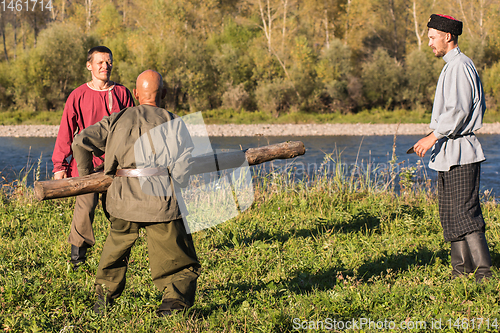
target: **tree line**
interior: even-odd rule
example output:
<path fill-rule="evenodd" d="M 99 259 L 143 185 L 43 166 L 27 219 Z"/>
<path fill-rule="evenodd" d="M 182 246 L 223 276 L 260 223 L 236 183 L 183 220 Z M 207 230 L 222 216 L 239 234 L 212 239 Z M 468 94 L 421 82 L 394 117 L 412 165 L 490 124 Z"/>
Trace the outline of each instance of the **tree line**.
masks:
<path fill-rule="evenodd" d="M 475 63 L 481 75 L 490 107 L 496 107 L 500 93 L 500 27 L 497 23 L 500 17 L 500 0 L 202 0 L 52 0 L 50 10 L 0 10 L 0 110 L 61 110 L 70 91 L 91 78 L 85 67 L 86 50 L 95 45 L 105 45 L 112 49 L 114 56 L 113 80 L 133 89 L 138 74 L 146 69 L 154 69 L 162 74 L 167 86 L 166 107 L 173 111 L 195 111 L 220 108 L 251 111 L 260 110 L 276 116 L 292 112 L 348 113 L 371 108 L 431 109 L 435 86 L 444 61 L 435 58 L 427 44 L 427 21 L 431 13 L 450 14 L 464 22 L 464 33 L 459 39 L 460 47 Z"/>

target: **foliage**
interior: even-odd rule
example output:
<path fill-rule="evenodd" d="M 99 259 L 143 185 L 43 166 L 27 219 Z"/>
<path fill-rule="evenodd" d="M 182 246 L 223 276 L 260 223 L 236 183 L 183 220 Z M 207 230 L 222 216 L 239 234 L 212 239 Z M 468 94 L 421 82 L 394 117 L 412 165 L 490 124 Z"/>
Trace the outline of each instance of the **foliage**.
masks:
<path fill-rule="evenodd" d="M 86 38 L 82 31 L 75 25 L 60 23 L 54 23 L 40 33 L 37 47 L 21 55 L 15 63 L 17 74 L 14 78 L 14 84 L 16 105 L 22 108 L 29 107 L 35 110 L 46 110 L 62 108 L 65 100 L 72 90 L 84 82 L 86 77 L 85 68 L 87 44 Z"/>
<path fill-rule="evenodd" d="M 4 109 L 11 105 L 13 97 L 12 96 L 12 86 L 13 84 L 9 69 L 9 63 L 0 63 L 0 109 Z"/>
<path fill-rule="evenodd" d="M 364 93 L 368 101 L 372 102 L 372 105 L 389 108 L 402 101 L 400 90 L 402 79 L 403 70 L 401 65 L 389 56 L 388 52 L 384 49 L 379 48 L 373 55 L 372 61 L 365 63 L 362 70 L 362 77 L 364 89 Z"/>
<path fill-rule="evenodd" d="M 223 95 L 222 98 L 222 106 L 225 108 L 230 108 L 236 110 L 245 109 L 249 109 L 250 103 L 250 97 L 244 88 L 244 84 L 242 83 L 236 86 L 229 87 Z"/>
<path fill-rule="evenodd" d="M 199 279 L 195 305 L 186 313 L 176 313 L 166 318 L 157 318 L 154 312 L 161 301 L 161 293 L 154 287 L 148 269 L 146 236 L 141 234 L 131 254 L 124 294 L 100 317 L 93 313 L 95 273 L 109 226 L 101 208 L 97 210 L 94 225 L 97 244 L 90 250 L 88 262 L 77 272 L 73 272 L 68 261 L 69 248 L 65 234 L 71 221 L 73 198 L 41 202 L 35 201 L 31 189 L 20 183 L 12 184 L 13 191 L 2 190 L 0 204 L 0 325 L 4 332 L 116 332 L 117 328 L 122 332 L 290 332 L 303 324 L 314 329 L 327 319 L 341 321 L 369 319 L 375 322 L 393 322 L 397 325 L 420 322 L 419 332 L 430 331 L 430 324 L 441 321 L 443 332 L 457 332 L 467 325 L 470 331 L 486 331 L 486 320 L 489 319 L 489 331 L 497 331 L 491 324 L 498 323 L 499 272 L 494 268 L 494 277 L 478 286 L 472 276 L 450 280 L 449 244 L 443 242 L 435 193 L 430 191 L 414 189 L 401 196 L 382 190 L 385 185 L 367 177 L 342 176 L 340 158 L 333 156 L 335 163 L 332 177 L 296 178 L 301 174 L 293 167 L 284 172 L 277 170 L 255 180 L 255 201 L 252 207 L 236 218 L 214 228 L 192 234 L 203 270 Z M 500 209 L 494 201 L 484 201 L 483 209 L 493 262 L 499 262 Z M 475 318 L 484 318 L 482 329 L 471 329 Z"/>
<path fill-rule="evenodd" d="M 354 113 L 381 107 L 390 110 L 397 108 L 414 109 L 430 107 L 437 78 L 443 65 L 443 61 L 434 59 L 426 43 L 427 20 L 431 13 L 442 12 L 453 15 L 464 22 L 464 31 L 459 41 L 462 51 L 473 59 L 481 76 L 489 75 L 490 86 L 486 89 L 489 106 L 497 109 L 499 92 L 491 87 L 497 59 L 500 54 L 500 30 L 496 23 L 500 17 L 500 0 L 483 1 L 467 0 L 454 1 L 414 0 L 342 0 L 322 1 L 289 0 L 169 1 L 143 0 L 107 1 L 103 0 L 81 1 L 54 0 L 52 12 L 30 11 L 17 14 L 7 9 L 0 17 L 0 32 L 3 54 L 0 58 L 0 107 L 4 110 L 61 110 L 70 91 L 87 80 L 83 60 L 87 48 L 100 44 L 109 46 L 114 54 L 114 67 L 111 79 L 133 89 L 138 73 L 146 69 L 155 69 L 163 75 L 167 86 L 166 108 L 178 112 L 242 107 L 248 112 L 259 110 L 274 115 L 320 113 Z M 6 68 L 14 68 L 15 75 Z"/>
<path fill-rule="evenodd" d="M 280 79 L 276 79 L 275 82 L 259 84 L 255 92 L 259 110 L 269 113 L 275 117 L 278 117 L 282 113 L 286 113 L 294 103 L 297 98 L 297 93 L 294 84 L 290 80 Z"/>
<path fill-rule="evenodd" d="M 323 48 L 317 64 L 316 71 L 322 91 L 321 99 L 326 99 L 324 104 L 333 111 L 340 110 L 343 114 L 352 111 L 362 102 L 360 96 L 362 92 L 353 85 L 353 76 L 352 53 L 349 47 L 343 43 L 340 39 L 335 39 L 329 43 L 328 47 Z"/>
<path fill-rule="evenodd" d="M 497 105 L 500 101 L 500 62 L 495 62 L 491 67 L 487 68 L 484 72 L 484 87 L 485 93 L 492 97 L 492 99 L 487 102 L 492 102 Z"/>
<path fill-rule="evenodd" d="M 416 49 L 409 54 L 406 63 L 405 77 L 407 81 L 407 89 L 403 96 L 405 101 L 409 105 L 426 107 L 430 109 L 432 106 L 435 90 L 433 83 L 437 81 L 437 72 L 433 70 L 433 62 L 427 53 Z"/>

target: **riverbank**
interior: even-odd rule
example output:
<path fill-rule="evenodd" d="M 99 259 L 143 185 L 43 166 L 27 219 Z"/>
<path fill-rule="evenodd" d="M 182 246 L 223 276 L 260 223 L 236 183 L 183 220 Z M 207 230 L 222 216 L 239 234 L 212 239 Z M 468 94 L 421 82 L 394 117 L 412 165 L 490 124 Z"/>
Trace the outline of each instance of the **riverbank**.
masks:
<path fill-rule="evenodd" d="M 213 125 L 207 125 L 207 131 L 209 136 L 216 137 L 231 136 L 231 137 L 254 136 L 314 136 L 353 135 L 358 136 L 381 135 L 393 135 L 396 133 L 399 135 L 425 135 L 430 131 L 427 124 L 359 124 L 255 124 L 245 125 L 235 124 Z M 0 137 L 56 137 L 58 132 L 59 126 L 51 125 L 13 125 L 11 126 L 0 126 Z M 487 123 L 476 133 L 483 134 L 500 134 L 500 123 Z"/>

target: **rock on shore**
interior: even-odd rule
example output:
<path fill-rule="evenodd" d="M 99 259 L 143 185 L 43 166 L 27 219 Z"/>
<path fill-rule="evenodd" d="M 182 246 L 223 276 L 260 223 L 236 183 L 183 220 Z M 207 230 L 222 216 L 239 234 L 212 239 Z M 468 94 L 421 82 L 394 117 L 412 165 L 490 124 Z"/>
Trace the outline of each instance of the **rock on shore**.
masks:
<path fill-rule="evenodd" d="M 261 124 L 239 125 L 232 124 L 218 125 L 207 125 L 206 128 L 209 136 L 229 136 L 233 137 L 250 136 L 323 136 L 346 135 L 366 136 L 373 135 L 393 135 L 397 132 L 398 135 L 426 135 L 430 130 L 427 124 L 383 124 L 361 124 Z M 17 125 L 15 126 L 0 126 L 0 137 L 56 137 L 57 135 L 59 126 L 44 125 Z M 487 123 L 476 133 L 485 134 L 500 134 L 500 123 Z"/>

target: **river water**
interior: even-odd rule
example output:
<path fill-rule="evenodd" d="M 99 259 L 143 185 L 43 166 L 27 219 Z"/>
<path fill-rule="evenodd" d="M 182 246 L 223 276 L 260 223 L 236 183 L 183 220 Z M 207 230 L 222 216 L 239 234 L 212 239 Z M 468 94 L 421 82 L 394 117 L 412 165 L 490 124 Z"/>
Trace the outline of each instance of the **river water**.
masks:
<path fill-rule="evenodd" d="M 274 169 L 291 171 L 296 173 L 297 179 L 306 174 L 311 176 L 318 172 L 328 170 L 332 171 L 336 163 L 341 163 L 345 166 L 344 170 L 352 170 L 356 168 L 366 170 L 369 163 L 371 170 L 382 172 L 387 169 L 392 158 L 394 140 L 394 136 L 325 136 L 285 137 L 281 136 L 269 137 L 257 136 L 253 137 L 211 137 L 213 149 L 244 149 L 252 147 L 257 147 L 289 140 L 294 141 L 299 140 L 303 142 L 307 150 L 306 154 L 291 160 L 272 162 Z M 50 179 L 52 167 L 51 157 L 55 138 L 26 138 L 0 137 L 0 174 L 5 184 L 26 176 L 28 184 L 32 184 L 36 176 L 41 180 Z M 481 191 L 490 190 L 494 196 L 500 195 L 500 180 L 498 176 L 500 168 L 500 153 L 496 145 L 500 140 L 500 135 L 485 135 L 477 135 L 483 146 L 487 160 L 482 164 L 481 175 Z M 418 174 L 435 180 L 437 173 L 427 167 L 430 153 L 423 159 L 418 158 L 415 154 L 407 155 L 406 150 L 422 137 L 420 136 L 401 135 L 396 138 L 395 151 L 397 161 L 395 165 L 397 170 L 407 167 L 420 166 Z M 271 163 L 265 163 L 266 170 L 271 167 Z M 39 163 L 41 171 L 36 175 Z"/>

